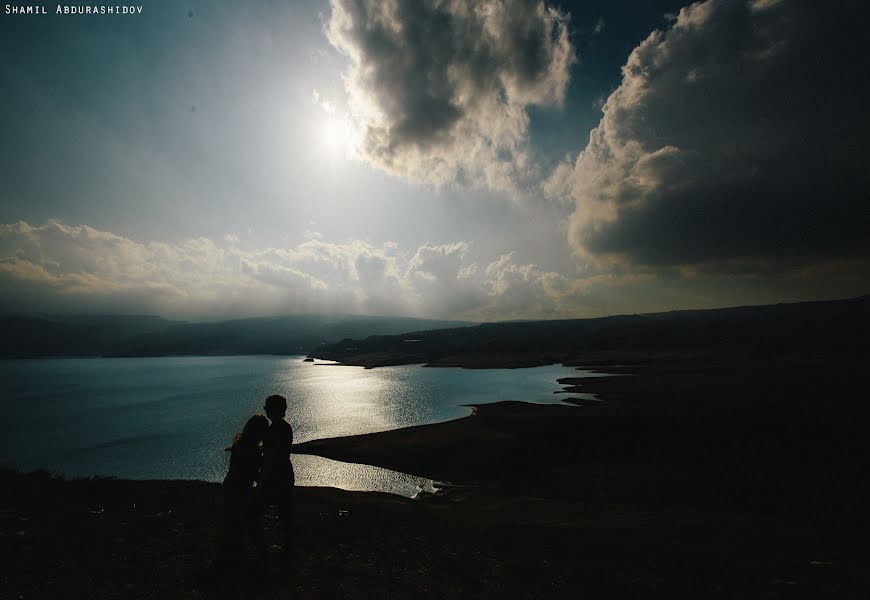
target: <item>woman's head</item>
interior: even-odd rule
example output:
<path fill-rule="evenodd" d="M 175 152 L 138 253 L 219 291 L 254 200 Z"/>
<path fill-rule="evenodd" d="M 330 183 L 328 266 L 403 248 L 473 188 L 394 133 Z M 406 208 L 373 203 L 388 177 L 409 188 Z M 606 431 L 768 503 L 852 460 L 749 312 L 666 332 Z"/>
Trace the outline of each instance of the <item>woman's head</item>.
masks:
<path fill-rule="evenodd" d="M 254 414 L 245 424 L 241 433 L 235 437 L 235 444 L 243 440 L 255 443 L 259 443 L 264 438 L 268 428 L 268 421 L 265 416 L 258 414 Z"/>

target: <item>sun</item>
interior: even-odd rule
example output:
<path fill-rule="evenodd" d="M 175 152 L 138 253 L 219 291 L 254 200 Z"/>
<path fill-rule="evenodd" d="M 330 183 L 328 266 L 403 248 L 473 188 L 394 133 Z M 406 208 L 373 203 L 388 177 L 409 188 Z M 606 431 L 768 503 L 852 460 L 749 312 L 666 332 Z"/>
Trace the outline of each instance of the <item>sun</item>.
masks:
<path fill-rule="evenodd" d="M 336 158 L 340 157 L 351 158 L 355 153 L 357 135 L 352 122 L 349 118 L 345 117 L 327 116 L 322 122 L 319 133 L 320 143 L 324 152 L 332 158 Z"/>

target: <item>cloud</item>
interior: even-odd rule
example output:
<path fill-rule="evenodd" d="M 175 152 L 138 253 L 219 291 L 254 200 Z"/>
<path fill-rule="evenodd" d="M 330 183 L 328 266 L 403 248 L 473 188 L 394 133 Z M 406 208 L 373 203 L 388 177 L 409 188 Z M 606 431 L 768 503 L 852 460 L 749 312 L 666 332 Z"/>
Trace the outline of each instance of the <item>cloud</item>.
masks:
<path fill-rule="evenodd" d="M 558 303 L 575 292 L 574 283 L 558 273 L 544 271 L 534 264 L 518 264 L 515 260 L 515 253 L 509 253 L 501 256 L 486 267 L 485 275 L 490 295 L 494 300 L 493 312 L 505 314 L 520 314 L 524 312 L 551 317 L 558 313 Z M 534 307 L 531 312 L 528 307 Z"/>
<path fill-rule="evenodd" d="M 444 307 L 448 312 L 463 313 L 482 306 L 487 302 L 487 295 L 478 276 L 479 270 L 477 263 L 469 260 L 472 246 L 467 241 L 452 244 L 436 245 L 427 243 L 419 247 L 409 262 L 406 273 L 408 284 L 420 304 L 433 304 Z"/>
<path fill-rule="evenodd" d="M 460 0 L 410 0 L 374 1 L 334 0 L 326 32 L 331 43 L 351 60 L 345 79 L 351 110 L 361 132 L 360 155 L 378 168 L 406 179 L 440 185 L 457 182 L 504 190 L 513 188 L 534 172 L 527 149 L 528 106 L 558 106 L 563 102 L 571 65 L 575 62 L 574 50 L 569 40 L 566 15 L 538 0 L 481 0 L 473 3 Z"/>
<path fill-rule="evenodd" d="M 513 253 L 482 263 L 470 243 L 424 244 L 412 251 L 403 251 L 393 242 L 377 245 L 357 240 L 339 244 L 315 238 L 288 248 L 239 249 L 237 236 L 225 236 L 221 245 L 207 238 L 195 238 L 172 244 L 153 242 L 144 243 L 86 226 L 71 226 L 57 220 L 35 227 L 24 222 L 0 225 L 0 283 L 5 291 L 0 307 L 5 312 L 143 312 L 184 318 L 227 317 L 267 314 L 308 313 L 343 313 L 478 318 L 510 318 L 531 316 L 565 297 L 555 284 L 562 277 L 531 264 L 518 263 Z"/>
<path fill-rule="evenodd" d="M 597 35 L 601 33 L 603 31 L 605 24 L 603 17 L 599 17 L 593 29 L 593 35 Z"/>
<path fill-rule="evenodd" d="M 313 102 L 317 105 L 326 113 L 330 115 L 334 115 L 337 111 L 335 103 L 325 98 L 315 89 L 312 92 L 312 98 Z"/>
<path fill-rule="evenodd" d="M 816 261 L 870 256 L 870 204 L 868 198 L 870 143 L 870 83 L 865 75 L 870 68 L 857 2 L 832 5 L 766 0 L 710 0 L 684 7 L 665 31 L 655 31 L 629 55 L 619 87 L 607 98 L 599 125 L 590 133 L 588 144 L 573 163 L 560 164 L 543 188 L 552 196 L 567 196 L 577 204 L 570 225 L 570 241 L 585 259 L 600 264 L 628 263 L 637 266 L 687 265 L 697 269 L 718 269 L 738 262 L 753 270 L 796 268 Z"/>

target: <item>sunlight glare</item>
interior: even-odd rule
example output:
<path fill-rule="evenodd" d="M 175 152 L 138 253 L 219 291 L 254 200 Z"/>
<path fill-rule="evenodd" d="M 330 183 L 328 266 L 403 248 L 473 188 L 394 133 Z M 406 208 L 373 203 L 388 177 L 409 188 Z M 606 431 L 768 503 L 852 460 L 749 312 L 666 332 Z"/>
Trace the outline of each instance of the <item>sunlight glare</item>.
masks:
<path fill-rule="evenodd" d="M 323 121 L 320 130 L 320 140 L 322 149 L 329 157 L 334 158 L 341 156 L 348 159 L 352 158 L 355 152 L 356 146 L 357 135 L 353 124 L 349 118 L 343 117 L 328 116 Z"/>

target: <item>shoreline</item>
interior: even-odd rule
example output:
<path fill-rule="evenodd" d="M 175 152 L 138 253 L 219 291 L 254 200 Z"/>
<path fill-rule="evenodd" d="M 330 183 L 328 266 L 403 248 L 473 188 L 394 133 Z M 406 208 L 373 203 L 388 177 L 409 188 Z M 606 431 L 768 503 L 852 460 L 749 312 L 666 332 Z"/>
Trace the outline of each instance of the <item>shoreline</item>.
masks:
<path fill-rule="evenodd" d="M 305 597 L 590 597 L 594 598 L 865 597 L 870 593 L 870 548 L 862 532 L 870 525 L 865 499 L 869 496 L 870 441 L 866 435 L 870 412 L 863 357 L 771 356 L 764 364 L 732 357 L 654 358 L 630 366 L 633 377 L 595 377 L 572 383 L 606 401 L 594 406 L 505 402 L 473 406 L 473 414 L 450 421 L 359 436 L 308 441 L 293 451 L 388 468 L 454 484 L 442 492 L 412 500 L 391 495 L 324 488 L 296 488 L 294 575 L 272 553 L 266 580 L 254 574 L 235 579 L 202 576 L 221 533 L 220 484 L 193 481 L 59 480 L 43 475 L 0 472 L 3 487 L 14 492 L 0 496 L 2 535 L 11 552 L 0 590 L 3 597 L 159 598 L 172 597 L 264 597 L 295 594 Z M 276 519 L 266 518 L 267 539 L 277 539 Z"/>

